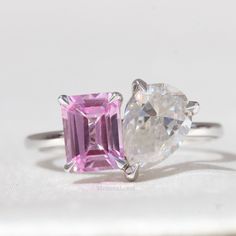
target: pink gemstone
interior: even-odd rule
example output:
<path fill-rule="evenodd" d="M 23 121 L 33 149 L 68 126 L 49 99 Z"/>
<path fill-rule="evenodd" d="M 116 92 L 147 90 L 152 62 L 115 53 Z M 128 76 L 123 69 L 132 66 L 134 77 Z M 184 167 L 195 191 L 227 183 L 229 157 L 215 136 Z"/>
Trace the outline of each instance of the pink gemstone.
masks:
<path fill-rule="evenodd" d="M 69 96 L 69 105 L 61 105 L 64 130 L 65 144 L 67 160 L 67 163 L 75 162 L 77 172 L 86 172 L 118 168 L 115 159 L 124 159 L 124 154 L 122 132 L 122 127 L 120 111 L 121 103 L 120 99 L 114 97 L 112 93 L 100 93 L 98 94 L 93 94 L 77 96 Z"/>

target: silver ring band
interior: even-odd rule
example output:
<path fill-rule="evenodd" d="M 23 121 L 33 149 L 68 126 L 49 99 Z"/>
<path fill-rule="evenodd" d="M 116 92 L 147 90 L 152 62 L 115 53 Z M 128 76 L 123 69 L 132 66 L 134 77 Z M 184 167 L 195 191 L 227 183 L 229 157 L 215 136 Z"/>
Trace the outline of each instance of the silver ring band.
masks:
<path fill-rule="evenodd" d="M 187 141 L 204 141 L 217 139 L 223 136 L 223 129 L 221 124 L 217 123 L 205 122 L 193 122 L 192 125 L 191 129 L 187 137 Z"/>
<path fill-rule="evenodd" d="M 216 139 L 221 137 L 223 132 L 222 126 L 221 125 L 217 123 L 197 122 L 192 122 L 192 127 L 188 135 L 186 140 L 187 142 L 192 141 L 208 141 Z M 64 132 L 62 131 L 52 131 L 50 132 L 46 132 L 33 134 L 27 137 L 27 145 L 37 147 L 39 148 L 44 147 L 48 147 L 63 146 L 64 144 Z"/>

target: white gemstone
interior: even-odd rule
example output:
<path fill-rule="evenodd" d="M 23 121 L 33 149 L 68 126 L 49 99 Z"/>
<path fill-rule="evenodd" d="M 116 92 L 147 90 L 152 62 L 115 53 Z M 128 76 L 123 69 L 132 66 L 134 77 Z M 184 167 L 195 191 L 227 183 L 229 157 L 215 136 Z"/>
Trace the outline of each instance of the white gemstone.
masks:
<path fill-rule="evenodd" d="M 191 128 L 192 120 L 192 114 L 186 110 L 188 102 L 187 98 L 181 91 L 166 84 L 151 84 L 141 88 L 136 88 L 132 97 L 128 103 L 125 111 L 124 124 L 124 141 L 126 154 L 127 158 L 131 164 L 139 162 L 142 165 L 152 162 L 159 162 L 174 152 L 183 141 L 185 136 L 187 135 Z"/>

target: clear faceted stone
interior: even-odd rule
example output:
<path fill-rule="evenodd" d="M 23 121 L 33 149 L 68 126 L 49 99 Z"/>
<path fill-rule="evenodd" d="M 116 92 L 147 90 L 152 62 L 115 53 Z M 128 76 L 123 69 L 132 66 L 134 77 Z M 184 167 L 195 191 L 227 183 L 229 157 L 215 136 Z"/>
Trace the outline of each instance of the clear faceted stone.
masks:
<path fill-rule="evenodd" d="M 125 150 L 127 158 L 131 164 L 139 162 L 142 165 L 154 162 L 159 162 L 170 155 L 177 149 L 191 129 L 192 119 L 192 113 L 187 112 L 186 108 L 188 101 L 186 96 L 181 91 L 166 84 L 153 84 L 149 85 L 148 84 L 146 89 L 137 89 L 128 103 L 125 112 L 125 117 L 123 122 L 124 132 L 124 138 Z"/>

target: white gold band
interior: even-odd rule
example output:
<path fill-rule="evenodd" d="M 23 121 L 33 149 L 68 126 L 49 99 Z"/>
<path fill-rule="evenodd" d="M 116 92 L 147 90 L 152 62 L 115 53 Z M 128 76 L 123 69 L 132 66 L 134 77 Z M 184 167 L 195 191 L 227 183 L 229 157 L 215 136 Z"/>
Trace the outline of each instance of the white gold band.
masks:
<path fill-rule="evenodd" d="M 222 126 L 221 125 L 217 123 L 199 122 L 192 122 L 192 127 L 186 139 L 187 142 L 204 141 L 213 140 L 221 137 L 223 132 Z M 33 134 L 27 137 L 27 145 L 36 147 L 41 148 L 60 146 L 64 146 L 64 135 L 63 131 L 49 131 L 51 132 L 46 132 Z"/>

